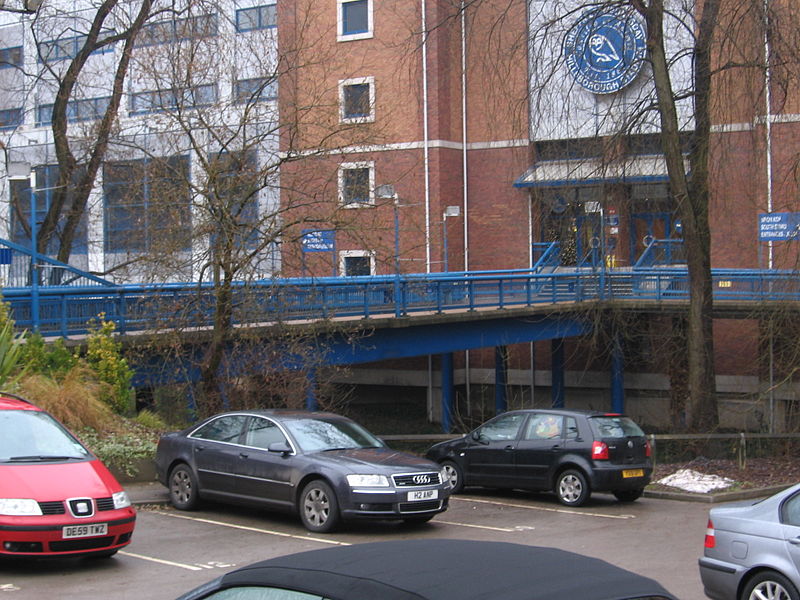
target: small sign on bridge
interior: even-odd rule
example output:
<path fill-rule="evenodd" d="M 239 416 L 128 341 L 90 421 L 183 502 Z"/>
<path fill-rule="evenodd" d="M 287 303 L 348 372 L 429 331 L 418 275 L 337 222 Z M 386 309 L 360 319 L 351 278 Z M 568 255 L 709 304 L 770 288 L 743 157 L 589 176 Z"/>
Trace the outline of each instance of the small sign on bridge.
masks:
<path fill-rule="evenodd" d="M 781 213 L 763 213 L 759 214 L 758 227 L 760 241 L 784 241 L 800 239 L 800 213 L 796 212 L 783 212 Z"/>
<path fill-rule="evenodd" d="M 335 230 L 316 230 L 306 229 L 302 231 L 302 246 L 303 252 L 331 252 L 335 251 Z"/>

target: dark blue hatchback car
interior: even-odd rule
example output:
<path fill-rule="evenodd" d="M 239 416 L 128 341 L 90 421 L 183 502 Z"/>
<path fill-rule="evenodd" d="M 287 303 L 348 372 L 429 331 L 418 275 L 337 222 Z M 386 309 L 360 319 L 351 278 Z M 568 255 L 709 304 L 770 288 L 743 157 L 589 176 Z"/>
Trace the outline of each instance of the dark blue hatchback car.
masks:
<path fill-rule="evenodd" d="M 466 486 L 553 491 L 563 505 L 579 506 L 587 502 L 593 490 L 611 492 L 621 501 L 630 502 L 640 497 L 652 474 L 651 447 L 643 431 L 628 416 L 592 411 L 546 409 L 509 411 L 493 418 L 463 437 L 437 444 L 429 449 L 426 456 L 444 467 L 455 494 Z"/>

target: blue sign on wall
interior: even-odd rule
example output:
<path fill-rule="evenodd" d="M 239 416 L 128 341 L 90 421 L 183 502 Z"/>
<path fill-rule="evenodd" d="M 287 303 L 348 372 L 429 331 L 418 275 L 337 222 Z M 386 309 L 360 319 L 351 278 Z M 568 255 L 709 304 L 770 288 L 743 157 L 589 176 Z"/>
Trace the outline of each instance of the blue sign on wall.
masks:
<path fill-rule="evenodd" d="M 640 18 L 632 10 L 619 9 L 596 9 L 585 12 L 567 33 L 564 43 L 564 54 L 568 68 L 575 81 L 584 88 L 595 94 L 609 94 L 617 92 L 632 82 L 640 72 L 646 56 L 646 39 L 644 26 Z"/>
<path fill-rule="evenodd" d="M 302 246 L 303 252 L 335 252 L 335 230 L 314 230 L 306 229 L 302 231 Z"/>
<path fill-rule="evenodd" d="M 783 241 L 800 239 L 800 213 L 796 212 L 791 213 L 787 212 L 781 213 L 761 213 L 758 220 L 760 241 Z"/>
<path fill-rule="evenodd" d="M 12 264 L 13 255 L 12 254 L 12 250 L 9 248 L 0 248 L 0 265 L 8 265 Z"/>

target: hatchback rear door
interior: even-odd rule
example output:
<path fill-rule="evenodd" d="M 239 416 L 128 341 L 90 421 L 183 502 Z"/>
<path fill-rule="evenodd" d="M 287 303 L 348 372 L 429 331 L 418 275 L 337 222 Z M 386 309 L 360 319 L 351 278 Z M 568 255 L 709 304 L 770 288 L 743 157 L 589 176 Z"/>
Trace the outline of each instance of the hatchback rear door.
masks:
<path fill-rule="evenodd" d="M 647 461 L 647 441 L 644 433 L 633 420 L 626 416 L 610 414 L 590 417 L 589 421 L 595 435 L 595 439 L 604 442 L 608 447 L 608 463 L 616 465 L 644 465 Z"/>

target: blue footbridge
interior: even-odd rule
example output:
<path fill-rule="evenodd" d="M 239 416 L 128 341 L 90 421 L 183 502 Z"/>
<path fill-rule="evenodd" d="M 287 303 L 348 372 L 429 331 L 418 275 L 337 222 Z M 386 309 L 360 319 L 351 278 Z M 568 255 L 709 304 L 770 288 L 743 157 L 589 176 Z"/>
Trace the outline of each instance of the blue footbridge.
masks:
<path fill-rule="evenodd" d="M 675 261 L 677 240 L 653 240 L 636 265 L 622 269 L 597 261 L 567 266 L 560 263 L 558 243 L 547 244 L 531 269 L 339 277 L 290 278 L 234 282 L 232 291 L 234 327 L 246 328 L 256 337 L 269 338 L 279 327 L 302 328 L 313 334 L 315 365 L 355 364 L 426 355 L 441 355 L 443 427 L 449 428 L 448 418 L 453 402 L 453 352 L 483 348 L 496 348 L 496 409 L 505 409 L 505 346 L 551 339 L 552 405 L 564 406 L 564 339 L 592 333 L 599 309 L 671 314 L 687 311 L 690 286 L 686 266 Z M 62 337 L 79 344 L 98 315 L 114 323 L 123 341 L 162 336 L 179 331 L 182 337 L 194 339 L 200 350 L 213 327 L 216 286 L 211 282 L 120 285 L 52 259 L 8 241 L 0 240 L 0 277 L 2 292 L 18 328 L 40 332 L 46 339 Z M 778 310 L 800 311 L 800 274 L 794 271 L 732 269 L 713 269 L 714 316 L 724 318 L 749 318 Z M 624 411 L 623 375 L 624 357 L 621 345 L 614 343 L 611 360 L 612 411 Z M 307 368 L 302 359 L 283 358 L 285 368 Z M 180 376 L 191 380 L 198 374 L 190 369 Z M 307 406 L 314 409 L 315 399 L 309 396 Z"/>

